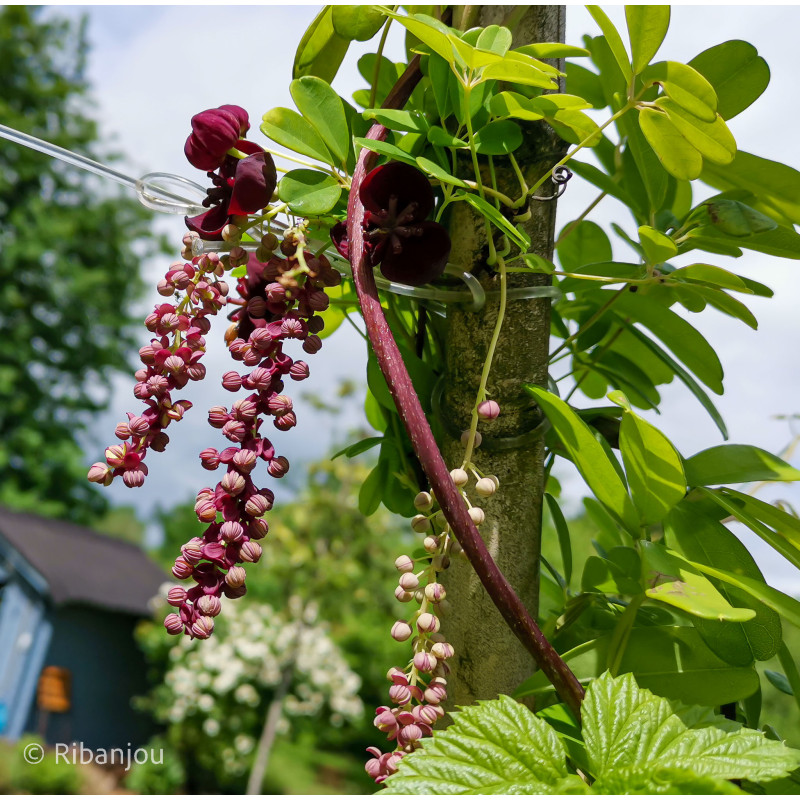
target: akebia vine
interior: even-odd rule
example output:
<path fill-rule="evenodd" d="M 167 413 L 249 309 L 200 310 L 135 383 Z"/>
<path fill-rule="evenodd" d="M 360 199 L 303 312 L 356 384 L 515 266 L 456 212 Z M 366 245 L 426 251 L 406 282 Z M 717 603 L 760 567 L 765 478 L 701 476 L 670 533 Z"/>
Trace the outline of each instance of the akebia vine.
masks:
<path fill-rule="evenodd" d="M 115 428 L 119 440 L 89 472 L 90 481 L 142 486 L 148 454 L 168 446 L 167 427 L 192 409 L 177 393 L 206 374 L 202 360 L 213 317 L 229 314 L 224 337 L 235 366 L 220 377 L 235 401 L 209 409 L 208 422 L 227 442 L 200 452 L 202 467 L 225 474 L 197 493 L 195 513 L 205 528 L 177 552 L 172 574 L 191 583 L 170 589 L 166 631 L 206 640 L 226 602 L 246 594 L 246 565 L 259 560 L 275 495 L 264 483 L 285 476 L 290 464 L 267 436 L 269 422 L 281 434 L 298 425 L 290 386 L 310 376 L 307 361 L 351 311 L 360 314 L 369 348 L 367 416 L 380 435 L 344 450 L 351 457 L 379 444 L 378 464 L 364 484 L 358 504 L 367 516 L 381 504 L 408 517 L 420 541 L 395 559 L 399 613 L 387 635 L 408 644 L 408 660 L 387 670 L 387 704 L 377 708 L 373 724 L 392 744 L 389 753 L 370 746 L 366 772 L 393 791 L 500 791 L 485 783 L 492 770 L 462 765 L 452 754 L 463 736 L 510 749 L 509 762 L 521 777 L 499 776 L 517 791 L 663 790 L 723 791 L 731 780 L 767 781 L 786 775 L 798 758 L 760 733 L 760 682 L 754 663 L 778 657 L 792 692 L 800 698 L 800 678 L 782 634 L 782 622 L 800 625 L 800 602 L 768 586 L 750 554 L 722 523 L 731 515 L 800 567 L 800 526 L 795 515 L 722 484 L 799 479 L 800 471 L 758 448 L 725 444 L 686 458 L 633 408 L 658 408 L 658 385 L 676 380 L 687 386 L 725 434 L 724 423 L 701 385 L 722 393 L 722 368 L 712 346 L 684 317 L 711 306 L 754 327 L 755 317 L 732 293 L 770 295 L 761 283 L 711 264 L 677 262 L 695 249 L 737 256 L 743 248 L 800 258 L 795 202 L 760 193 L 751 178 L 754 163 L 800 190 L 785 166 L 738 152 L 722 112 L 743 107 L 714 65 L 721 58 L 732 72 L 754 70 L 744 107 L 764 90 L 757 54 L 736 41 L 685 64 L 653 61 L 670 23 L 667 6 L 627 7 L 630 53 L 604 12 L 590 7 L 603 35 L 585 40 L 586 49 L 553 42 L 516 42 L 526 8 L 513 10 L 503 24 L 478 27 L 481 7 L 439 8 L 440 18 L 378 6 L 325 7 L 300 45 L 290 91 L 298 110 L 276 108 L 264 114 L 261 131 L 285 152 L 250 141 L 248 113 L 229 104 L 194 115 L 184 154 L 210 180 L 203 213 L 188 215 L 180 261 L 171 265 L 157 287 L 164 299 L 144 321 L 153 338 L 141 349 L 134 394 L 145 406 Z M 545 492 L 535 487 L 555 529 L 541 562 L 542 608 L 527 607 L 495 561 L 498 526 L 486 523 L 514 482 L 490 470 L 480 441 L 504 423 L 509 382 L 542 411 Z M 457 558 L 468 562 L 471 575 L 539 668 L 515 692 L 543 700 L 537 717 L 505 697 L 464 711 L 446 733 L 435 731 L 460 675 L 448 621 L 464 614 L 445 589 Z M 452 285 L 439 305 L 417 287 L 448 284 L 451 273 L 467 272 L 493 305 L 456 462 L 448 464 L 435 435 L 455 428 L 432 399 L 442 384 Z M 548 388 L 502 373 L 496 355 L 515 296 L 508 286 L 514 275 L 535 276 L 524 297 L 552 300 L 550 332 L 560 342 L 541 366 Z M 600 197 L 561 230 L 556 249 L 559 264 L 528 228 L 531 202 L 548 179 L 564 184 L 565 166 L 600 190 Z M 644 760 L 622 751 L 618 769 L 593 761 L 609 742 L 648 742 L 650 719 L 637 717 L 637 702 L 691 742 L 707 737 L 735 760 L 694 759 L 668 749 Z M 559 504 L 560 487 L 550 472 L 558 458 L 571 461 L 589 486 L 593 552 L 579 552 Z M 342 43 L 381 33 L 378 49 L 358 62 L 368 87 L 355 93 L 361 114 L 331 88 Z M 608 195 L 626 204 L 637 232 L 619 233 L 633 260 L 616 262 L 608 236 L 586 217 Z M 544 126 L 569 144 L 532 178 L 524 159 Z M 452 265 L 455 209 L 470 209 L 475 263 Z M 396 22 L 407 31 L 408 63 L 394 64 L 383 55 L 387 31 Z M 698 178 L 727 191 L 692 207 L 691 181 Z M 597 720 L 616 713 L 637 730 L 598 735 Z M 447 781 L 427 773 L 439 757 L 451 767 Z M 569 403 L 578 392 L 602 406 L 578 409 Z M 498 744 L 494 717 L 515 733 Z M 728 713 L 728 721 L 691 705 L 702 702 Z M 770 760 L 757 769 L 736 748 Z M 609 106 L 609 116 L 600 125 L 588 112 Z M 599 166 L 575 158 L 593 147 Z M 376 271 L 390 282 L 391 291 L 378 293 Z M 589 57 L 593 70 L 563 61 Z M 548 756 L 532 764 L 527 754 L 545 749 Z M 571 359 L 563 376 L 552 366 Z"/>

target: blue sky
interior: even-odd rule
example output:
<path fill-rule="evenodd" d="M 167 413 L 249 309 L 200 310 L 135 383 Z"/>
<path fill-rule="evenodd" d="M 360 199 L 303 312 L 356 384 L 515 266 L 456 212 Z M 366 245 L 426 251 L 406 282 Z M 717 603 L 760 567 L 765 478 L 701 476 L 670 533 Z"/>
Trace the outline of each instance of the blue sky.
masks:
<path fill-rule="evenodd" d="M 183 146 L 193 113 L 225 103 L 236 103 L 248 109 L 253 124 L 252 137 L 263 144 L 256 121 L 271 107 L 290 104 L 288 87 L 295 46 L 318 6 L 62 6 L 49 13 L 88 14 L 91 49 L 89 69 L 104 137 L 128 156 L 131 174 L 164 171 L 203 180 L 183 158 Z M 797 305 L 798 263 L 748 255 L 726 266 L 773 286 L 777 295 L 771 302 L 756 298 L 751 305 L 761 325 L 757 333 L 711 310 L 691 320 L 718 349 L 726 374 L 726 395 L 718 400 L 734 441 L 751 443 L 778 452 L 792 436 L 788 424 L 773 417 L 798 412 Z M 658 57 L 685 61 L 710 46 L 735 37 L 751 41 L 771 65 L 773 79 L 761 101 L 730 123 L 740 148 L 800 167 L 800 152 L 795 135 L 798 111 L 793 106 L 799 62 L 796 39 L 800 16 L 798 6 L 674 6 L 671 29 Z M 227 369 L 224 348 L 216 347 L 208 354 L 209 378 L 187 396 L 197 405 L 185 420 L 171 430 L 171 449 L 150 460 L 150 478 L 136 496 L 123 488 L 112 487 L 112 496 L 121 503 L 135 502 L 143 511 L 189 497 L 212 477 L 199 467 L 196 453 L 216 440 L 205 422 L 205 407 L 231 401 L 213 376 Z M 682 385 L 664 389 L 664 414 L 656 421 L 685 456 L 720 442 L 718 434 Z M 363 381 L 365 361 L 353 355 L 364 351 L 358 334 L 342 328 L 311 361 L 312 379 L 301 388 L 329 397 L 341 377 Z M 298 427 L 277 441 L 279 451 L 295 462 L 320 457 L 359 419 L 358 409 L 351 409 L 335 430 L 328 416 L 321 417 L 301 404 Z M 130 378 L 117 380 L 112 413 L 99 417 L 91 432 L 95 451 L 90 460 L 101 457 L 103 444 L 112 440 L 114 423 L 136 407 Z M 582 211 L 594 193 L 574 183 L 558 206 L 561 225 Z M 582 6 L 569 6 L 567 41 L 578 45 L 583 33 L 599 33 Z M 360 86 L 354 63 L 363 49 L 355 48 L 334 84 L 344 97 Z M 759 549 L 761 562 L 783 588 L 790 588 L 781 558 Z M 632 231 L 634 227 L 613 208 L 613 200 L 589 217 L 602 225 L 618 219 Z M 179 218 L 161 218 L 157 226 L 178 245 L 183 230 Z M 771 486 L 759 496 L 800 501 L 798 490 Z M 169 258 L 146 264 L 145 272 L 152 285 L 168 266 Z M 582 490 L 576 475 L 563 472 L 566 489 L 576 501 Z M 624 29 L 621 7 L 610 7 L 609 14 Z M 616 256 L 628 258 L 624 245 L 615 243 Z M 399 53 L 398 38 L 389 44 Z M 146 305 L 158 299 L 153 291 Z"/>

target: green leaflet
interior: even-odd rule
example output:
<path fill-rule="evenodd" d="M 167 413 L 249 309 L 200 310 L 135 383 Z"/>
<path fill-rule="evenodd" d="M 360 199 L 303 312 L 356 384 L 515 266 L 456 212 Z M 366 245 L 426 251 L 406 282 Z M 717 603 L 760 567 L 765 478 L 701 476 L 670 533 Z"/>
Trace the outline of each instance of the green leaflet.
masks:
<path fill-rule="evenodd" d="M 559 237 L 561 240 L 557 248 L 558 259 L 564 271 L 575 272 L 581 267 L 588 264 L 594 265 L 605 262 L 611 262 L 613 256 L 611 244 L 604 230 L 595 223 L 587 220 L 583 220 L 575 224 L 570 222 L 563 228 Z M 603 275 L 604 273 L 590 269 L 588 273 Z M 564 235 L 569 228 L 568 236 Z"/>
<path fill-rule="evenodd" d="M 638 230 L 640 243 L 645 254 L 647 263 L 651 265 L 655 265 L 663 263 L 676 256 L 678 252 L 677 248 L 673 240 L 669 236 L 647 225 L 640 226 Z"/>
<path fill-rule="evenodd" d="M 657 84 L 661 86 L 666 96 L 690 113 L 707 122 L 713 122 L 716 117 L 718 101 L 714 88 L 704 76 L 690 66 L 679 62 L 665 61 L 650 65 L 641 75 L 644 85 Z"/>
<path fill-rule="evenodd" d="M 619 33 L 613 24 L 599 6 L 587 6 L 587 9 L 600 28 L 612 53 L 625 81 L 630 82 L 632 75 L 631 66 L 623 43 Z"/>
<path fill-rule="evenodd" d="M 626 5 L 625 12 L 632 54 L 633 70 L 637 74 L 647 66 L 659 49 L 666 35 L 670 21 L 670 6 Z"/>
<path fill-rule="evenodd" d="M 702 513 L 701 503 L 693 502 L 694 494 L 671 511 L 664 523 L 669 542 L 678 548 L 686 558 L 744 575 L 755 580 L 763 580 L 763 575 L 745 546 L 720 522 Z M 708 646 L 729 664 L 745 666 L 757 660 L 763 661 L 773 657 L 781 645 L 782 631 L 779 615 L 741 590 L 717 580 L 715 586 L 731 605 L 753 609 L 755 617 L 750 621 L 719 623 L 694 620 L 695 627 Z"/>
<path fill-rule="evenodd" d="M 379 6 L 371 5 L 333 5 L 332 10 L 332 24 L 335 31 L 338 35 L 347 40 L 366 41 L 370 39 L 379 31 L 387 20 Z"/>
<path fill-rule="evenodd" d="M 742 483 L 757 481 L 793 481 L 800 480 L 800 470 L 796 469 L 778 457 L 760 448 L 749 445 L 725 444 L 706 449 L 687 459 L 685 463 L 686 476 L 689 486 L 701 486 Z"/>
<path fill-rule="evenodd" d="M 306 75 L 314 75 L 330 83 L 335 77 L 349 47 L 350 42 L 336 33 L 333 24 L 332 16 L 333 6 L 325 6 L 313 21 L 302 37 L 296 52 L 291 76 L 296 79 Z"/>
<path fill-rule="evenodd" d="M 305 119 L 309 121 L 337 162 L 336 166 L 344 166 L 350 145 L 350 134 L 342 101 L 328 83 L 318 77 L 307 76 L 293 81 L 290 85 L 290 93 L 298 109 Z"/>
<path fill-rule="evenodd" d="M 520 147 L 523 141 L 523 136 L 521 128 L 511 120 L 499 120 L 489 123 L 475 133 L 473 140 L 477 152 L 483 155 L 508 155 Z"/>
<path fill-rule="evenodd" d="M 290 109 L 279 107 L 272 109 L 264 114 L 261 129 L 266 136 L 281 145 L 295 152 L 305 155 L 335 167 L 339 162 L 330 152 L 325 143 L 311 123 L 298 113 Z"/>
<path fill-rule="evenodd" d="M 324 214 L 334 208 L 342 193 L 342 189 L 337 180 L 330 174 L 307 169 L 300 169 L 287 172 L 278 184 L 278 196 L 281 201 L 288 203 L 292 212 L 305 216 L 312 216 Z"/>
<path fill-rule="evenodd" d="M 624 484 L 602 447 L 586 424 L 564 401 L 538 386 L 526 383 L 525 388 L 540 406 L 563 443 L 570 457 L 598 500 L 633 534 L 638 530 L 638 517 Z"/>
<path fill-rule="evenodd" d="M 639 114 L 639 122 L 642 132 L 666 171 L 679 180 L 694 180 L 701 174 L 703 161 L 701 154 L 685 138 L 667 115 L 646 107 Z"/>
<path fill-rule="evenodd" d="M 544 497 L 553 523 L 557 533 L 566 583 L 570 585 L 572 576 L 572 550 L 568 525 L 564 516 L 555 498 L 550 493 L 545 493 Z"/>

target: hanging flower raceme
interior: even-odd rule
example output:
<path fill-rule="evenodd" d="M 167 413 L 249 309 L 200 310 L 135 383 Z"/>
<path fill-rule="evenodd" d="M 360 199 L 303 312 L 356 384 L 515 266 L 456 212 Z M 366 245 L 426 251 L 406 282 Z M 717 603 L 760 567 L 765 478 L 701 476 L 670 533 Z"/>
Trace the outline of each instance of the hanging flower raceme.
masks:
<path fill-rule="evenodd" d="M 450 237 L 445 228 L 436 222 L 425 220 L 434 208 L 434 197 L 430 184 L 424 174 L 412 166 L 397 161 L 373 168 L 360 186 L 359 196 L 366 210 L 364 218 L 364 233 L 366 249 L 373 266 L 380 264 L 382 275 L 392 281 L 417 287 L 442 276 L 446 266 L 451 247 Z M 346 258 L 350 257 L 345 223 L 338 223 L 330 232 L 336 249 Z"/>

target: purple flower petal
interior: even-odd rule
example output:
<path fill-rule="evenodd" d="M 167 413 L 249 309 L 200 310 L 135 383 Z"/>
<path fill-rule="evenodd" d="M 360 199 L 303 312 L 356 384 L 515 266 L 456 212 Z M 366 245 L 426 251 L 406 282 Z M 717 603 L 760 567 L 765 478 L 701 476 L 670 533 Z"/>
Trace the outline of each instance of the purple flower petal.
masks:
<path fill-rule="evenodd" d="M 409 207 L 412 203 L 416 205 L 411 212 L 410 221 L 418 222 L 425 219 L 434 208 L 434 194 L 427 178 L 419 169 L 400 162 L 391 162 L 373 169 L 365 178 L 360 189 L 359 196 L 366 210 L 374 214 L 383 215 L 394 205 L 398 214 Z"/>
<path fill-rule="evenodd" d="M 231 197 L 228 208 L 228 215 L 243 215 L 257 211 L 267 205 L 277 185 L 277 174 L 273 158 L 256 144 L 242 140 L 238 144 L 243 151 L 253 153 L 238 162 L 235 171 Z"/>
<path fill-rule="evenodd" d="M 380 266 L 381 272 L 388 280 L 412 286 L 419 286 L 429 283 L 442 275 L 446 267 L 451 247 L 450 237 L 444 227 L 433 221 L 420 222 L 414 227 L 422 229 L 421 235 L 403 238 L 401 242 L 402 249 L 397 253 L 390 245 L 385 249 Z"/>
<path fill-rule="evenodd" d="M 185 224 L 189 230 L 197 232 L 202 239 L 212 241 L 220 241 L 222 238 L 222 230 L 228 221 L 228 212 L 225 206 L 218 205 L 213 207 L 208 211 L 194 217 L 185 217 Z"/>
<path fill-rule="evenodd" d="M 239 114 L 243 109 L 236 113 L 224 108 L 206 110 L 192 117 L 192 134 L 188 137 L 185 147 L 185 154 L 192 165 L 205 171 L 210 171 L 221 165 L 226 153 L 237 141 L 241 135 L 242 121 Z"/>

